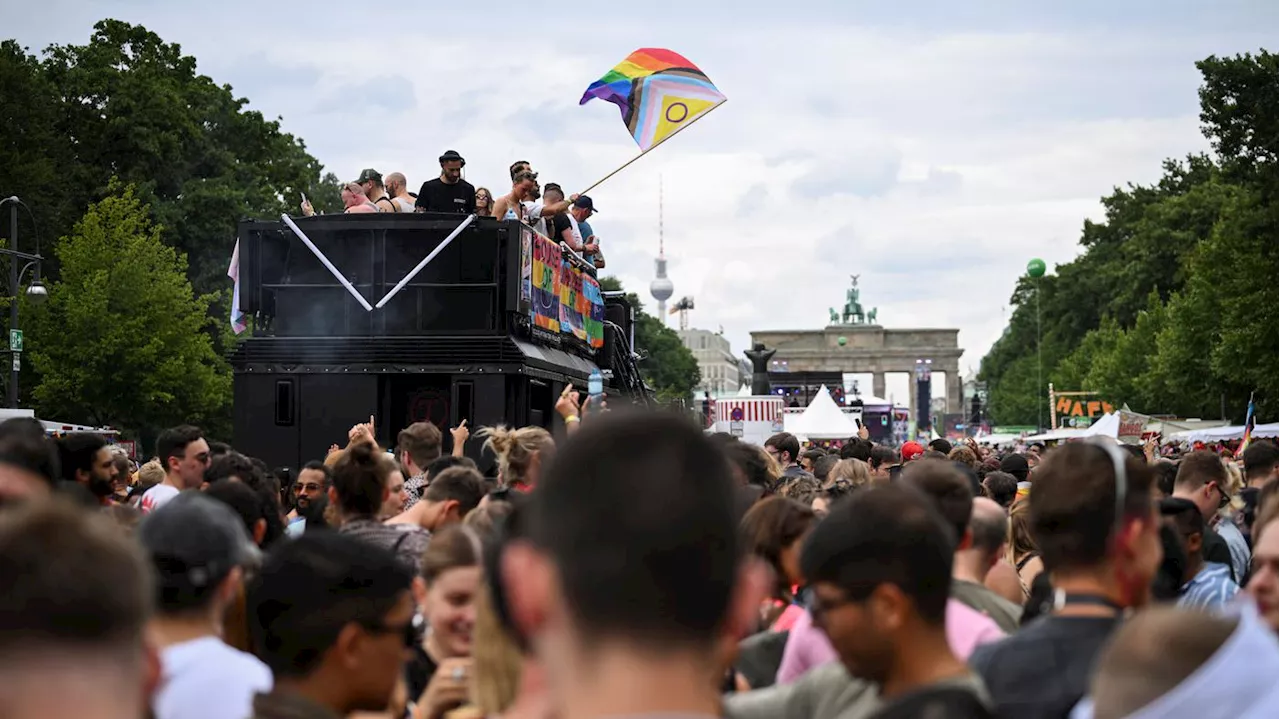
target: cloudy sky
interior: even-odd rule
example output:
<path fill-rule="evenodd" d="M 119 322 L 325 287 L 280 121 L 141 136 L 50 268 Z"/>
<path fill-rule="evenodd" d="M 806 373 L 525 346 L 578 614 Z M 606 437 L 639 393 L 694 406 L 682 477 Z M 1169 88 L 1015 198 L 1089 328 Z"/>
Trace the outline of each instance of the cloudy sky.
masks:
<path fill-rule="evenodd" d="M 26 2 L 0 0 L 6 22 L 0 32 L 32 48 L 87 41 L 93 23 L 106 15 L 144 25 L 197 58 L 200 69 L 297 134 L 329 169 L 350 180 L 364 167 L 405 172 L 413 186 L 439 172 L 435 158 L 447 148 L 466 155 L 468 180 L 502 193 L 508 163 L 528 158 L 545 180 L 573 188 L 591 184 L 638 152 L 611 104 L 577 105 L 584 88 L 637 47 L 669 47 L 697 63 L 730 99 L 726 105 L 591 193 L 602 213 L 593 222 L 614 273 L 631 289 L 647 289 L 657 248 L 659 175 L 665 187 L 665 238 L 676 294 L 696 299 L 691 325 L 726 331 L 737 353 L 754 330 L 821 326 L 843 299 L 850 274 L 860 274 L 864 303 L 889 327 L 959 327 L 963 369 L 974 368 L 1003 328 L 1015 280 L 1031 257 L 1056 264 L 1075 257 L 1082 220 L 1100 215 L 1099 198 L 1116 185 L 1157 179 L 1161 159 L 1207 149 L 1198 127 L 1196 59 L 1277 46 L 1278 9 L 1274 0 L 1079 0 L 1052 4 L 1014 0 L 880 2 L 872 0 L 785 3 L 651 0 L 643 4 L 421 3 L 280 2 L 156 0 L 46 0 L 33 13 Z"/>

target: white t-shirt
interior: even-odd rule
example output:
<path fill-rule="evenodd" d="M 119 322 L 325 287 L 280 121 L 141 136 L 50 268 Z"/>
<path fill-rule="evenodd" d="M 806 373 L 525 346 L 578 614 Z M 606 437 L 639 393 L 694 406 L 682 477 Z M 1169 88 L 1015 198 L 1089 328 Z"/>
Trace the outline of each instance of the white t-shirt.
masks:
<path fill-rule="evenodd" d="M 253 656 L 230 647 L 218 638 L 209 636 L 177 644 L 164 649 L 161 654 L 162 680 L 155 696 L 153 706 L 156 719 L 244 719 L 253 715 L 252 702 L 256 693 L 269 692 L 273 685 L 272 674 L 265 664 Z"/>
<path fill-rule="evenodd" d="M 546 219 L 541 214 L 544 208 L 544 204 L 540 200 L 535 202 L 531 201 L 527 201 L 522 203 L 525 212 L 526 222 L 543 236 L 549 236 L 549 230 L 547 226 Z"/>
<path fill-rule="evenodd" d="M 179 489 L 166 484 L 162 483 L 154 486 L 146 491 L 143 495 L 140 505 L 141 514 L 148 514 L 158 509 L 175 497 L 179 494 Z"/>

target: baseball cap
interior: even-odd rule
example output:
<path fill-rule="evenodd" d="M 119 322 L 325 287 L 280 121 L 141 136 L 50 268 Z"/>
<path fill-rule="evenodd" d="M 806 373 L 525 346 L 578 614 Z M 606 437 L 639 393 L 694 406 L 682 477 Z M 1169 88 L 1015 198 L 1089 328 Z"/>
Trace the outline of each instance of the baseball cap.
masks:
<path fill-rule="evenodd" d="M 908 441 L 903 444 L 901 448 L 901 455 L 903 462 L 912 460 L 924 453 L 924 448 L 920 443 L 913 441 Z"/>
<path fill-rule="evenodd" d="M 361 184 L 368 181 L 382 182 L 382 175 L 372 168 L 365 168 L 360 174 L 356 181 L 357 184 Z"/>
<path fill-rule="evenodd" d="M 591 197 L 582 194 L 574 203 L 575 207 L 586 209 L 591 212 L 594 213 L 598 211 L 594 206 Z"/>
<path fill-rule="evenodd" d="M 136 536 L 153 561 L 162 585 L 198 589 L 206 588 L 220 582 L 233 568 L 257 563 L 261 554 L 250 538 L 240 517 L 227 505 L 193 490 L 180 493 L 158 509 L 144 517 L 136 531 Z"/>

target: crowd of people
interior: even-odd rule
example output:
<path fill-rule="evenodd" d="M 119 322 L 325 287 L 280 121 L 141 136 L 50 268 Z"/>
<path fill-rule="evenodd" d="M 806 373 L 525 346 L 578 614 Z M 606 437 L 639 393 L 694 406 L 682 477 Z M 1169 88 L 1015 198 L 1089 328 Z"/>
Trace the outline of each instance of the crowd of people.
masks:
<path fill-rule="evenodd" d="M 475 187 L 463 178 L 464 157 L 450 149 L 439 157 L 440 175 L 423 183 L 418 193 L 409 192 L 405 174 L 394 172 L 384 177 L 373 168 L 364 169 L 355 181 L 344 184 L 340 190 L 345 214 L 425 212 L 455 214 L 524 222 L 542 235 L 568 247 L 596 268 L 606 267 L 599 241 L 588 220 L 597 211 L 590 196 L 574 194 L 567 196 L 559 184 L 550 182 L 543 187 L 539 184 L 538 175 L 527 161 L 517 161 L 509 167 L 511 191 L 497 198 L 487 187 Z M 316 212 L 304 195 L 301 206 L 304 215 L 311 216 Z"/>
<path fill-rule="evenodd" d="M 372 422 L 354 425 L 345 441 L 294 472 L 275 471 L 186 425 L 160 434 L 155 459 L 132 473 L 100 436 L 73 434 L 50 440 L 36 421 L 0 423 L 0 714 L 16 718 L 294 719 L 369 716 L 416 719 L 649 717 L 845 719 L 911 717 L 1263 717 L 1278 710 L 1277 571 L 1280 560 L 1276 444 L 1255 439 L 1238 461 L 1201 450 L 1166 458 L 1102 439 L 1002 453 L 969 441 L 885 446 L 854 436 L 836 451 L 808 447 L 785 432 L 759 446 L 702 430 L 689 417 L 625 410 L 584 416 L 576 394 L 566 389 L 556 406 L 566 432 L 559 439 L 542 427 L 440 428 L 421 422 L 381 438 Z"/>

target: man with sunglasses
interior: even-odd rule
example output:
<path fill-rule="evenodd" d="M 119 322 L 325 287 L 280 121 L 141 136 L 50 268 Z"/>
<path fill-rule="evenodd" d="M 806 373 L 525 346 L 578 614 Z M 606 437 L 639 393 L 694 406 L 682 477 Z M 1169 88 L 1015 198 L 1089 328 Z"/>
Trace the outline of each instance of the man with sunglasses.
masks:
<path fill-rule="evenodd" d="M 1173 497 L 1190 500 L 1199 508 L 1207 527 L 1214 531 L 1204 531 L 1203 540 L 1204 559 L 1208 562 L 1226 565 L 1231 570 L 1231 579 L 1237 583 L 1246 575 L 1250 560 L 1248 546 L 1238 528 L 1230 521 L 1219 521 L 1219 512 L 1230 503 L 1228 474 L 1219 457 L 1213 452 L 1202 450 L 1186 455 L 1180 462 L 1174 484 Z"/>
<path fill-rule="evenodd" d="M 386 712 L 410 648 L 419 640 L 415 607 L 410 590 L 414 574 L 390 552 L 337 532 L 310 533 L 276 546 L 248 592 L 247 604 L 260 656 L 275 676 L 272 691 L 254 697 L 253 719 L 337 719 L 358 711 Z"/>

